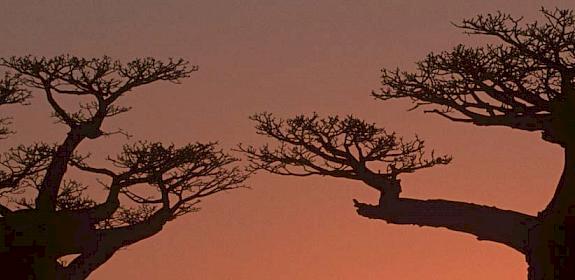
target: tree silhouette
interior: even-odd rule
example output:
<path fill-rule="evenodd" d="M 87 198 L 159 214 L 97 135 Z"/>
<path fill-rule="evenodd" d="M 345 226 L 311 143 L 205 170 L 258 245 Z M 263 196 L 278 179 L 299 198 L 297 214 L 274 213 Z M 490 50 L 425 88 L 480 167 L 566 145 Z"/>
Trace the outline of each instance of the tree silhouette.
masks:
<path fill-rule="evenodd" d="M 0 207 L 0 263 L 11 271 L 12 279 L 84 279 L 121 248 L 157 234 L 167 222 L 181 215 L 196 211 L 201 198 L 220 192 L 241 187 L 247 175 L 234 164 L 237 160 L 216 147 L 215 143 L 192 143 L 179 147 L 153 142 L 142 141 L 125 145 L 118 156 L 108 157 L 109 167 L 99 167 L 90 162 L 90 157 L 77 152 L 78 146 L 87 139 L 92 140 L 118 132 L 105 132 L 100 129 L 105 119 L 127 112 L 130 108 L 115 104 L 120 97 L 130 94 L 137 87 L 159 81 L 178 82 L 198 69 L 190 66 L 183 60 L 171 60 L 164 62 L 151 58 L 137 59 L 124 64 L 107 57 L 87 59 L 64 55 L 51 58 L 26 56 L 1 59 L 0 65 L 15 73 L 4 81 L 6 92 L 14 96 L 6 103 L 21 102 L 29 93 L 23 89 L 15 90 L 17 85 L 44 96 L 53 110 L 54 117 L 70 129 L 60 144 L 37 143 L 29 146 L 21 145 L 6 151 L 0 159 L 0 195 L 3 203 Z M 97 178 L 102 187 L 98 189 L 68 177 L 69 167 Z M 66 109 L 64 98 L 76 98 L 82 103 L 75 109 Z M 93 199 L 100 189 L 104 189 L 106 199 L 100 202 Z"/>
<path fill-rule="evenodd" d="M 401 187 L 397 175 L 448 162 L 448 157 L 423 156 L 423 141 L 404 142 L 378 128 L 351 117 L 341 120 L 335 117 L 320 119 L 316 116 L 280 120 L 269 114 L 258 114 L 251 118 L 256 121 L 258 133 L 271 137 L 280 143 L 277 147 L 239 147 L 249 155 L 253 169 L 263 169 L 276 174 L 301 176 L 322 175 L 359 180 L 381 192 L 380 205 L 371 205 L 354 201 L 358 213 L 363 216 L 396 224 L 414 224 L 422 226 L 442 227 L 475 235 L 480 240 L 488 240 L 504 244 L 524 254 L 529 265 L 528 276 L 529 280 L 575 279 L 575 16 L 573 11 L 556 9 L 552 11 L 541 8 L 544 21 L 523 24 L 522 20 L 503 13 L 481 15 L 462 21 L 457 27 L 472 35 L 482 35 L 496 38 L 501 43 L 478 47 L 456 46 L 453 50 L 436 54 L 432 53 L 418 63 L 416 72 L 382 69 L 382 88 L 372 94 L 379 99 L 409 98 L 414 104 L 414 109 L 422 107 L 427 112 L 437 114 L 452 121 L 470 123 L 480 126 L 504 126 L 527 131 L 541 131 L 543 140 L 562 146 L 565 153 L 565 166 L 553 197 L 547 206 L 536 216 L 464 202 L 441 200 L 420 200 L 399 197 Z"/>
<path fill-rule="evenodd" d="M 15 104 L 26 104 L 26 100 L 30 97 L 30 93 L 26 90 L 21 87 L 20 81 L 17 76 L 5 74 L 4 78 L 0 81 L 0 105 Z M 4 138 L 9 134 L 13 132 L 7 127 L 10 123 L 10 119 L 8 117 L 0 118 L 0 139 Z"/>

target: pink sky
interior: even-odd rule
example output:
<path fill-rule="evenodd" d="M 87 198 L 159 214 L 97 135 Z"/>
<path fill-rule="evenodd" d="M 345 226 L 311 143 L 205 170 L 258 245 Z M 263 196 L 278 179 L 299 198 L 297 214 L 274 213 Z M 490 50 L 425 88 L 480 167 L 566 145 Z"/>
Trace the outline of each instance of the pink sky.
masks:
<path fill-rule="evenodd" d="M 413 69 L 414 62 L 424 57 L 428 52 L 446 50 L 458 43 L 481 44 L 481 38 L 466 36 L 449 24 L 474 15 L 500 10 L 532 20 L 540 7 L 575 8 L 574 1 L 499 0 L 495 1 L 410 1 L 406 0 L 364 1 L 217 1 L 154 0 L 28 1 L 5 0 L 0 3 L 0 56 L 31 54 L 49 56 L 65 53 L 86 57 L 106 55 L 123 60 L 144 56 L 186 58 L 201 69 L 179 85 L 160 83 L 140 89 L 123 101 L 134 110 L 106 124 L 109 129 L 124 128 L 137 138 L 177 143 L 216 140 L 227 149 L 239 143 L 261 144 L 265 139 L 256 135 L 247 117 L 252 113 L 267 111 L 286 117 L 302 113 L 356 115 L 408 137 L 418 134 L 432 149 L 455 156 L 453 163 L 402 177 L 404 196 L 461 200 L 534 214 L 545 206 L 551 195 L 561 170 L 561 152 L 558 147 L 543 142 L 538 134 L 515 131 L 507 128 L 481 128 L 455 123 L 420 112 L 407 112 L 409 103 L 375 101 L 369 93 L 379 87 L 379 71 L 381 67 Z M 352 198 L 375 203 L 379 195 L 357 182 L 320 178 L 297 179 L 260 173 L 248 181 L 252 189 L 220 194 L 203 202 L 202 211 L 182 217 L 168 224 L 160 234 L 123 250 L 92 274 L 91 279 L 213 279 L 217 280 L 418 279 L 526 279 L 526 266 L 523 256 L 504 246 L 475 240 L 473 236 L 441 229 L 391 225 L 359 217 L 354 210 Z M 62 140 L 66 129 L 53 124 L 43 100 L 36 98 L 31 107 L 4 109 L 7 114 L 12 114 L 18 133 L 2 143 L 4 147 L 41 140 L 49 142 Z M 101 155 L 113 154 L 126 140 L 119 135 L 99 141 L 83 143 L 79 150 Z"/>

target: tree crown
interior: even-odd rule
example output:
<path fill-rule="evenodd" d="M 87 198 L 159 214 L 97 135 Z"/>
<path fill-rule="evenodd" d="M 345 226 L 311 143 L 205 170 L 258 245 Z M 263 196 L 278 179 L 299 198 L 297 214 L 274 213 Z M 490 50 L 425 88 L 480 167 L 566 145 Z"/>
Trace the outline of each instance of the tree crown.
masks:
<path fill-rule="evenodd" d="M 258 148 L 251 146 L 239 146 L 240 150 L 247 154 L 253 170 L 261 169 L 275 174 L 301 176 L 319 175 L 361 180 L 376 189 L 381 191 L 389 185 L 396 181 L 399 174 L 413 172 L 420 169 L 450 163 L 451 157 L 447 156 L 436 156 L 432 151 L 430 156 L 426 156 L 424 152 L 424 141 L 418 138 L 408 141 L 375 125 L 364 121 L 353 116 L 341 117 L 332 115 L 322 119 L 316 114 L 309 116 L 301 115 L 284 120 L 267 113 L 259 113 L 250 118 L 256 122 L 257 133 L 270 137 L 278 144 L 273 147 L 266 145 Z"/>
<path fill-rule="evenodd" d="M 411 72 L 382 69 L 382 89 L 373 93 L 376 98 L 385 99 L 409 97 L 415 104 L 415 108 L 422 106 L 430 108 L 425 112 L 432 112 L 457 122 L 466 122 L 482 126 L 495 125 L 530 131 L 541 131 L 545 140 L 563 145 L 574 140 L 574 128 L 570 121 L 575 104 L 573 96 L 575 92 L 574 82 L 575 72 L 575 16 L 572 11 L 556 9 L 552 11 L 541 9 L 545 21 L 522 24 L 522 19 L 500 12 L 464 20 L 456 26 L 469 34 L 488 36 L 498 39 L 501 43 L 482 47 L 468 47 L 460 44 L 450 51 L 429 54 L 424 60 L 417 63 L 417 71 Z"/>
<path fill-rule="evenodd" d="M 0 244 L 0 257 L 7 255 L 16 262 L 21 262 L 23 251 L 41 250 L 41 254 L 55 263 L 62 255 L 79 254 L 67 265 L 57 264 L 58 279 L 82 279 L 112 256 L 117 250 L 158 233 L 167 222 L 179 216 L 199 210 L 198 204 L 202 198 L 221 192 L 243 187 L 249 173 L 237 166 L 238 160 L 217 147 L 216 143 L 190 143 L 180 147 L 156 142 L 141 141 L 125 145 L 118 156 L 108 156 L 108 167 L 94 166 L 89 156 L 78 153 L 78 146 L 86 139 L 97 139 L 109 133 L 101 130 L 104 120 L 129 111 L 129 107 L 117 105 L 117 100 L 141 86 L 160 81 L 178 83 L 199 69 L 182 59 L 170 59 L 163 61 L 152 58 L 136 59 L 126 63 L 106 57 L 86 59 L 68 55 L 63 55 L 50 58 L 29 56 L 1 58 L 0 65 L 8 73 L 0 84 L 0 104 L 25 103 L 29 96 L 36 95 L 45 97 L 57 120 L 68 127 L 69 131 L 60 144 L 37 143 L 32 145 L 21 145 L 10 149 L 0 156 L 0 230 L 4 236 L 17 236 Z M 69 167 L 96 177 L 106 195 L 104 202 L 94 199 L 94 186 L 72 179 L 69 174 Z M 76 111 L 64 107 L 63 97 L 76 98 L 81 102 Z"/>

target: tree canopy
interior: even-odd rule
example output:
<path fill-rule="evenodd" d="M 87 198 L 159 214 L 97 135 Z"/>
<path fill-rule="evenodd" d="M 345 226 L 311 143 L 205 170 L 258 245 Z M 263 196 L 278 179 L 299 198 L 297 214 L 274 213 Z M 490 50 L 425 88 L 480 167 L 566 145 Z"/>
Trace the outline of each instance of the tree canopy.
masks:
<path fill-rule="evenodd" d="M 382 69 L 382 90 L 372 92 L 375 97 L 383 100 L 408 97 L 418 106 L 429 108 L 425 112 L 432 112 L 457 122 L 466 122 L 482 126 L 504 126 L 529 131 L 542 131 L 544 140 L 565 146 L 573 137 L 573 119 L 570 115 L 574 106 L 573 95 L 573 79 L 575 75 L 575 17 L 572 10 L 551 10 L 541 9 L 545 21 L 522 24 L 522 19 L 500 12 L 493 14 L 481 15 L 464 21 L 455 25 L 469 34 L 495 37 L 500 43 L 477 47 L 469 47 L 461 44 L 448 51 L 437 53 L 431 53 L 423 60 L 417 63 L 417 72 Z"/>
<path fill-rule="evenodd" d="M 197 210 L 201 198 L 220 192 L 242 187 L 248 174 L 236 164 L 238 160 L 217 147 L 216 143 L 190 143 L 179 147 L 172 144 L 144 141 L 126 144 L 118 156 L 108 156 L 108 166 L 94 165 L 89 154 L 79 153 L 78 148 L 83 141 L 96 139 L 118 132 L 102 131 L 103 121 L 129 111 L 129 107 L 117 104 L 120 97 L 130 94 L 138 87 L 160 81 L 178 82 L 199 69 L 182 59 L 162 61 L 152 58 L 135 59 L 125 64 L 107 57 L 87 59 L 66 55 L 49 58 L 29 56 L 0 59 L 0 64 L 8 73 L 1 87 L 7 103 L 23 102 L 31 94 L 45 97 L 57 121 L 69 129 L 62 142 L 54 144 L 40 142 L 30 145 L 20 145 L 5 152 L 0 159 L 0 196 L 4 202 L 0 208 L 0 229 L 3 241 L 0 245 L 0 259 L 24 279 L 85 279 L 91 272 L 109 259 L 117 250 L 158 233 L 167 222 L 177 217 Z M 97 178 L 100 185 L 87 185 L 66 175 L 70 168 Z M 67 109 L 58 98 L 64 96 L 77 98 L 80 104 L 75 110 Z M 93 198 L 94 191 L 104 189 L 107 197 L 102 201 Z M 68 263 L 59 262 L 61 258 L 70 255 L 78 255 Z"/>
<path fill-rule="evenodd" d="M 261 169 L 275 174 L 299 176 L 320 175 L 359 180 L 377 190 L 397 197 L 400 191 L 397 176 L 403 173 L 410 173 L 439 164 L 448 164 L 452 158 L 448 156 L 435 156 L 433 151 L 430 156 L 424 156 L 424 141 L 418 138 L 407 141 L 393 133 L 389 133 L 384 129 L 353 116 L 342 118 L 338 116 L 330 116 L 322 119 L 316 114 L 309 116 L 301 115 L 284 120 L 267 113 L 262 113 L 251 116 L 256 123 L 257 132 L 279 141 L 279 146 L 273 148 L 268 145 L 258 148 L 251 146 L 244 147 L 240 145 L 240 150 L 246 153 L 251 163 L 251 168 L 255 170 Z"/>
<path fill-rule="evenodd" d="M 468 202 L 437 199 L 428 200 L 405 198 L 400 195 L 402 186 L 398 177 L 421 169 L 449 163 L 451 158 L 447 156 L 424 155 L 424 142 L 418 139 L 407 141 L 374 125 L 353 117 L 342 118 L 338 117 L 298 116 L 285 120 L 266 113 L 253 115 L 257 132 L 268 137 L 275 143 L 271 145 L 239 147 L 250 158 L 252 168 L 282 175 L 302 176 L 317 175 L 358 180 L 380 192 L 379 204 L 372 205 L 354 200 L 358 214 L 367 218 L 384 220 L 388 223 L 438 227 L 471 234 L 482 240 L 497 242 L 524 254 L 529 267 L 528 278 L 532 280 L 571 279 L 575 277 L 575 143 L 575 14 L 570 10 L 549 10 L 541 8 L 543 20 L 525 24 L 522 19 L 501 12 L 477 16 L 454 25 L 470 35 L 496 38 L 497 43 L 474 47 L 460 44 L 449 51 L 431 53 L 424 59 L 416 63 L 416 71 L 382 69 L 382 87 L 371 94 L 381 100 L 408 98 L 414 103 L 413 109 L 424 108 L 424 112 L 436 114 L 455 122 L 469 123 L 480 126 L 504 126 L 520 130 L 541 132 L 543 140 L 562 146 L 565 156 L 565 166 L 554 195 L 547 206 L 536 216 Z"/>

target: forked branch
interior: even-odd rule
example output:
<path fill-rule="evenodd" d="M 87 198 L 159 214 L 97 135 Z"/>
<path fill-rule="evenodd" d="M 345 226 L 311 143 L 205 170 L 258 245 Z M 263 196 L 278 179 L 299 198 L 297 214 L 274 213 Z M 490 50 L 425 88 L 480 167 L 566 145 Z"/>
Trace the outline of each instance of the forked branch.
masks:
<path fill-rule="evenodd" d="M 275 174 L 295 176 L 321 175 L 362 181 L 368 186 L 380 191 L 379 205 L 370 205 L 354 201 L 359 214 L 368 218 L 381 219 L 394 224 L 412 224 L 421 226 L 442 227 L 475 235 L 480 239 L 501 243 L 521 252 L 526 252 L 528 228 L 533 225 L 535 218 L 524 214 L 470 203 L 441 200 L 419 200 L 400 197 L 401 185 L 398 175 L 409 173 L 422 169 L 450 163 L 451 158 L 447 156 L 435 156 L 433 152 L 427 157 L 424 152 L 424 142 L 419 138 L 407 141 L 374 125 L 350 116 L 342 119 L 338 117 L 319 118 L 316 114 L 309 117 L 301 116 L 285 120 L 264 113 L 253 116 L 258 133 L 269 137 L 276 143 L 274 147 L 270 145 L 239 147 L 248 157 L 254 170 L 264 170 Z"/>

